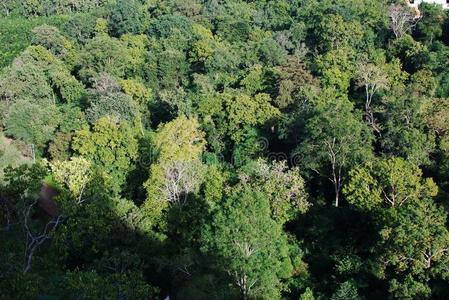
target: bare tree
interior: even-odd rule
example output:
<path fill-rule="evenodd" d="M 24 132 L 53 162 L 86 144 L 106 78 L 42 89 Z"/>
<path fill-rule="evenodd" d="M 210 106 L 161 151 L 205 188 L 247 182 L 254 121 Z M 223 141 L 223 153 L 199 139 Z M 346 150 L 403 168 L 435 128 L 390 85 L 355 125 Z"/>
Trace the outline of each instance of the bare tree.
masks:
<path fill-rule="evenodd" d="M 104 95 L 107 94 L 120 92 L 121 90 L 120 84 L 110 75 L 106 73 L 100 73 L 98 76 L 92 79 L 93 87 L 95 87 L 89 91 L 94 94 L 96 93 Z"/>
<path fill-rule="evenodd" d="M 54 218 L 47 223 L 44 228 L 42 232 L 36 233 L 35 234 L 29 225 L 29 222 L 31 215 L 32 208 L 34 207 L 38 200 L 36 200 L 29 205 L 23 210 L 24 224 L 24 228 L 26 237 L 25 252 L 25 264 L 23 272 L 26 273 L 31 269 L 32 261 L 35 253 L 39 246 L 43 244 L 46 240 L 50 238 L 51 234 L 62 221 L 62 216 L 60 215 Z"/>
<path fill-rule="evenodd" d="M 413 13 L 413 11 L 409 8 L 399 4 L 389 6 L 388 13 L 390 20 L 390 25 L 396 38 L 402 37 L 406 33 L 412 30 L 413 27 L 415 26 L 419 19 L 418 15 Z"/>
<path fill-rule="evenodd" d="M 365 108 L 364 106 L 365 119 L 375 132 L 380 133 L 380 128 L 375 117 L 374 118 L 374 113 L 371 105 L 373 100 L 374 95 L 381 89 L 388 89 L 388 78 L 382 68 L 374 64 L 364 61 L 363 61 L 358 64 L 356 78 L 356 82 L 359 87 L 365 87 Z"/>
<path fill-rule="evenodd" d="M 162 187 L 162 191 L 165 195 L 167 200 L 172 203 L 183 205 L 186 203 L 188 194 L 194 191 L 201 182 L 203 173 L 201 162 L 191 161 L 177 161 L 164 167 L 165 177 L 165 183 Z"/>

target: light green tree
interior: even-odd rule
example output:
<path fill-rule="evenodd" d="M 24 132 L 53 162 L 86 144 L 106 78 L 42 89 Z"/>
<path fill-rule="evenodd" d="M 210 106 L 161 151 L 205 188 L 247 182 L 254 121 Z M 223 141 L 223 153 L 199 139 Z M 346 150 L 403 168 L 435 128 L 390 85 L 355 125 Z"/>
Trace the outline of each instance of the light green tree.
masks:
<path fill-rule="evenodd" d="M 35 152 L 42 150 L 48 141 L 52 139 L 56 128 L 60 121 L 60 114 L 57 107 L 55 105 L 48 103 L 46 105 L 42 104 L 32 103 L 26 100 L 18 100 L 10 107 L 5 120 L 5 133 L 23 141 L 32 147 L 33 157 Z"/>
<path fill-rule="evenodd" d="M 67 161 L 55 161 L 50 163 L 50 165 L 54 179 L 60 184 L 68 189 L 72 195 L 76 199 L 79 205 L 83 200 L 83 193 L 87 185 L 92 178 L 93 173 L 91 164 L 92 163 L 81 157 L 73 157 Z"/>
<path fill-rule="evenodd" d="M 368 162 L 360 167 L 351 170 L 350 175 L 350 180 L 343 190 L 349 203 L 361 209 L 369 210 L 380 207 L 395 207 L 400 206 L 407 202 L 413 202 L 421 199 L 435 196 L 437 192 L 437 185 L 430 179 L 423 179 L 421 170 L 415 165 L 400 158 L 391 158 L 391 159 L 372 162 Z"/>
<path fill-rule="evenodd" d="M 265 195 L 269 201 L 273 219 L 278 223 L 283 224 L 295 218 L 301 213 L 305 213 L 311 205 L 308 201 L 308 196 L 305 190 L 305 183 L 299 172 L 299 168 L 288 168 L 286 161 L 268 163 L 260 159 L 243 167 L 239 175 L 241 182 L 240 188 L 250 187 L 255 191 L 259 191 Z"/>
<path fill-rule="evenodd" d="M 161 126 L 154 137 L 154 161 L 150 168 L 150 175 L 145 184 L 147 192 L 147 197 L 146 206 L 149 211 L 158 215 L 171 203 L 175 205 L 184 205 L 188 199 L 189 193 L 196 192 L 203 179 L 204 167 L 201 161 L 201 156 L 205 147 L 204 135 L 199 128 L 199 122 L 195 119 L 189 119 L 185 116 L 181 116 L 176 119 Z"/>
<path fill-rule="evenodd" d="M 228 125 L 228 133 L 232 140 L 236 142 L 240 142 L 245 131 L 244 126 L 252 126 L 261 125 L 275 118 L 280 114 L 279 110 L 272 105 L 270 95 L 263 93 L 259 93 L 252 97 L 245 94 L 225 94 L 223 95 Z"/>
<path fill-rule="evenodd" d="M 87 128 L 77 131 L 73 137 L 72 148 L 80 155 L 86 159 L 93 162 L 100 170 L 104 171 L 114 191 L 118 192 L 125 181 L 128 173 L 133 168 L 133 164 L 137 157 L 138 146 L 135 131 L 128 123 L 124 122 L 118 124 L 107 118 L 100 118 L 94 124 L 91 131 Z"/>

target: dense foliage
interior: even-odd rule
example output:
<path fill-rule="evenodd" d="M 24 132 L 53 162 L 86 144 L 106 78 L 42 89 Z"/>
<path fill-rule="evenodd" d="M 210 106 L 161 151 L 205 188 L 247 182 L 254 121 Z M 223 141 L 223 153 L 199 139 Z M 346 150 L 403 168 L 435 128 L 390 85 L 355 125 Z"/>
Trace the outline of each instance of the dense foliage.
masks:
<path fill-rule="evenodd" d="M 0 299 L 165 299 L 335 299 L 449 299 L 449 81 L 449 13 L 438 5 L 421 3 L 419 15 L 402 1 L 386 0 L 128 0 L 0 0 L 0 236 Z"/>

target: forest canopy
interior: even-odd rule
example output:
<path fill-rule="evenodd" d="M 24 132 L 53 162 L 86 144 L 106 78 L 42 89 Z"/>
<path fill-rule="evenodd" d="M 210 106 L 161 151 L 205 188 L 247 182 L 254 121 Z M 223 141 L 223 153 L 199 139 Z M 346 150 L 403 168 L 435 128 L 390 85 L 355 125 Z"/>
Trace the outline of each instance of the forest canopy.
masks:
<path fill-rule="evenodd" d="M 0 10 L 0 299 L 307 299 L 449 299 L 449 9 L 423 1 L 416 10 L 400 0 L 85 0 L 2 0 Z"/>

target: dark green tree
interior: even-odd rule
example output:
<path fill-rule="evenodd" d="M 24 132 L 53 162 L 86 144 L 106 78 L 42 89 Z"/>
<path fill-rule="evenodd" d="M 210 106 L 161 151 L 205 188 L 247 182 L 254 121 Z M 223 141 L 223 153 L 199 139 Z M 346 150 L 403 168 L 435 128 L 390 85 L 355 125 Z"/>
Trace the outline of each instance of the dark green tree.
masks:
<path fill-rule="evenodd" d="M 271 218 L 269 200 L 261 193 L 247 189 L 233 192 L 224 197 L 223 207 L 218 210 L 214 216 L 211 225 L 206 227 L 203 235 L 204 251 L 216 257 L 217 267 L 227 273 L 231 282 L 238 291 L 242 299 L 260 298 L 265 299 L 271 299 L 280 297 L 282 279 L 292 276 L 295 267 L 291 255 L 288 236 L 283 232 L 281 226 Z"/>
<path fill-rule="evenodd" d="M 364 161 L 371 159 L 373 154 L 372 149 L 373 136 L 366 124 L 361 119 L 360 113 L 354 111 L 353 104 L 344 96 L 339 97 L 335 95 L 333 90 L 328 90 L 322 94 L 321 98 L 314 105 L 312 115 L 307 121 L 305 131 L 305 137 L 298 147 L 296 153 L 302 156 L 301 163 L 309 172 L 314 172 L 330 181 L 332 183 L 335 199 L 334 204 L 338 208 L 340 200 L 340 194 L 348 171 L 354 166 Z"/>
<path fill-rule="evenodd" d="M 146 28 L 146 18 L 145 9 L 138 0 L 132 0 L 128 1 L 118 1 L 112 8 L 108 20 L 110 31 L 113 36 L 120 36 L 126 33 L 140 34 L 144 32 Z"/>

